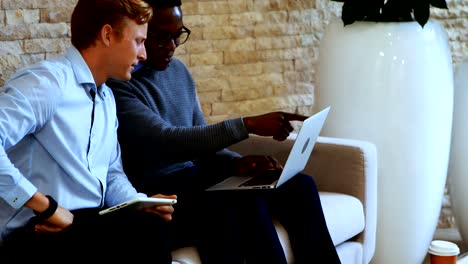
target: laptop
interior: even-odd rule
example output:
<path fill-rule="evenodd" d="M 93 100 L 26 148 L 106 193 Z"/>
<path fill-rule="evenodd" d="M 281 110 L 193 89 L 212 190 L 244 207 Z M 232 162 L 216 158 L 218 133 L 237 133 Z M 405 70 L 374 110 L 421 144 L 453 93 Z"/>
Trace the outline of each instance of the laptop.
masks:
<path fill-rule="evenodd" d="M 296 138 L 288 157 L 282 170 L 269 170 L 259 175 L 253 176 L 231 176 L 220 182 L 206 189 L 208 191 L 231 190 L 267 189 L 272 189 L 277 188 L 299 173 L 304 170 L 312 152 L 314 146 L 330 110 L 330 106 L 303 121 L 303 124 Z"/>

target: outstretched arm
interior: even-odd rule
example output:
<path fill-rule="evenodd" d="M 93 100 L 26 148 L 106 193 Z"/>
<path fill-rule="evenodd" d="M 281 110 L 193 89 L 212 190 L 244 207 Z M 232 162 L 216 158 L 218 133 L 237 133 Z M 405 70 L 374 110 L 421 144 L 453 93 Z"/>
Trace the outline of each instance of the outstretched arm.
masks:
<path fill-rule="evenodd" d="M 119 120 L 119 141 L 126 147 L 132 147 L 151 154 L 152 156 L 163 155 L 165 159 L 186 160 L 214 153 L 223 149 L 248 137 L 247 131 L 239 118 L 227 120 L 213 124 L 206 124 L 195 95 L 189 100 L 181 96 L 160 98 L 153 94 L 148 93 L 148 89 L 136 87 L 129 83 L 116 82 L 111 84 L 116 98 Z"/>
<path fill-rule="evenodd" d="M 291 121 L 303 121 L 308 117 L 298 114 L 283 112 L 272 112 L 262 115 L 249 117 L 245 117 L 243 120 L 245 126 L 248 132 L 254 134 L 261 136 L 272 136 L 275 140 L 282 141 L 286 139 L 293 130 L 291 123 Z"/>

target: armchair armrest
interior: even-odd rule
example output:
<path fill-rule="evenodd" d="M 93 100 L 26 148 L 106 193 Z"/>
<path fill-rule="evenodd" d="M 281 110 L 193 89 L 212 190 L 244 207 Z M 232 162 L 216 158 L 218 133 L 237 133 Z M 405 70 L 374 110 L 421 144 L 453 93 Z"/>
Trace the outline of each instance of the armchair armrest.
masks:
<path fill-rule="evenodd" d="M 319 137 L 317 141 L 308 164 L 303 172 L 313 177 L 320 191 L 334 192 L 348 194 L 354 196 L 360 200 L 364 206 L 365 216 L 365 227 L 364 231 L 357 235 L 354 240 L 363 244 L 363 251 L 365 263 L 369 263 L 375 252 L 377 215 L 377 152 L 374 144 L 366 141 L 340 138 L 323 137 Z M 270 155 L 274 157 L 283 164 L 287 158 L 292 147 L 296 134 L 291 134 L 287 140 L 280 142 L 272 140 L 274 139 L 251 135 L 248 139 L 234 145 L 228 149 L 235 151 L 243 155 Z"/>

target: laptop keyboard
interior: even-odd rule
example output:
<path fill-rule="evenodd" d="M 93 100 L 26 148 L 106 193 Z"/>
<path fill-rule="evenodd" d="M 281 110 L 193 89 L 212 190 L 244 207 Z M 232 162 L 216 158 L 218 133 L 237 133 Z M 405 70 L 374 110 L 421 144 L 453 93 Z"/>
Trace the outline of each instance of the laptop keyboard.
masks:
<path fill-rule="evenodd" d="M 274 183 L 279 177 L 281 173 L 281 170 L 268 170 L 263 173 L 254 177 L 251 179 L 243 183 L 241 186 L 251 186 L 264 185 L 268 185 Z"/>

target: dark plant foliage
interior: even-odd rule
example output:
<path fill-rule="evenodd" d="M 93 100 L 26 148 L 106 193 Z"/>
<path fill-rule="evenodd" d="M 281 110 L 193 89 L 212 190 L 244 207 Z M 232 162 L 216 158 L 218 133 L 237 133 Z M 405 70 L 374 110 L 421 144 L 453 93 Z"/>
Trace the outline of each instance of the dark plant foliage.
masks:
<path fill-rule="evenodd" d="M 338 2 L 343 2 L 342 13 L 342 19 L 345 25 L 351 24 L 357 21 L 393 22 L 417 21 L 422 27 L 425 25 L 429 18 L 430 14 L 430 7 L 432 6 L 437 8 L 448 9 L 447 5 L 445 0 L 367 0 L 331 0 Z"/>

